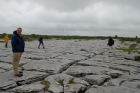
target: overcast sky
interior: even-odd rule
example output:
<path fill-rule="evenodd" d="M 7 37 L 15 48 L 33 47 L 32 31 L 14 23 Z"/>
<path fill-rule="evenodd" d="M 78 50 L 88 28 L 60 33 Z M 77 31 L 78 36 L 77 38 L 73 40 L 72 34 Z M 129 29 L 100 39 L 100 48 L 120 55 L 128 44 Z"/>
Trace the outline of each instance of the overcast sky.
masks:
<path fill-rule="evenodd" d="M 0 33 L 5 33 L 12 34 L 14 30 L 16 30 L 20 26 L 23 30 L 22 34 L 35 34 L 54 35 L 70 35 L 91 36 L 115 36 L 115 35 L 128 37 L 129 36 L 131 37 L 140 36 L 140 0 L 0 0 Z"/>

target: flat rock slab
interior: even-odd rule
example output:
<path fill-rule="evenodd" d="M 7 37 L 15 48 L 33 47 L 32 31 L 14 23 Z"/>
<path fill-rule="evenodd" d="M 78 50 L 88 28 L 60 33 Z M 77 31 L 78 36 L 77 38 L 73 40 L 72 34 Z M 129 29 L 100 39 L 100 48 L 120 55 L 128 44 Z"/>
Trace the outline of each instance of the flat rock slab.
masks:
<path fill-rule="evenodd" d="M 10 92 L 14 92 L 25 93 L 36 92 L 34 93 L 44 91 L 45 85 L 37 84 L 30 84 L 28 85 L 23 85 L 15 88 L 11 90 L 10 91 Z"/>
<path fill-rule="evenodd" d="M 118 78 L 114 79 L 112 79 L 105 83 L 104 85 L 107 86 L 119 86 L 123 83 L 122 82 L 126 81 L 126 79 Z"/>
<path fill-rule="evenodd" d="M 79 61 L 83 59 L 86 59 L 86 57 L 79 55 L 74 55 L 68 54 L 70 55 L 63 55 L 55 58 L 60 59 L 67 59 L 72 60 Z"/>
<path fill-rule="evenodd" d="M 55 74 L 57 75 L 53 75 L 46 77 L 48 78 L 44 78 L 46 79 L 44 80 L 50 84 L 50 86 L 48 90 L 54 93 L 58 93 L 63 92 L 63 86 L 61 86 L 61 84 L 57 82 L 62 81 L 63 81 L 64 86 L 65 85 L 68 84 L 69 80 L 72 80 L 73 78 L 74 77 L 69 75 L 63 74 Z"/>
<path fill-rule="evenodd" d="M 109 70 L 111 71 L 107 72 L 107 75 L 111 76 L 113 78 L 117 78 L 124 74 L 122 71 L 114 70 Z"/>
<path fill-rule="evenodd" d="M 132 81 L 125 81 L 120 85 L 128 88 L 139 89 L 140 89 L 140 80 L 138 81 L 139 80 L 136 80 Z"/>
<path fill-rule="evenodd" d="M 111 77 L 107 75 L 88 75 L 83 78 L 83 79 L 89 83 L 90 84 L 95 85 L 99 85 L 103 83 L 107 80 L 111 79 Z"/>
<path fill-rule="evenodd" d="M 23 54 L 22 57 L 28 59 L 39 60 L 41 60 L 46 59 L 44 58 L 46 57 L 37 55 L 29 54 Z"/>
<path fill-rule="evenodd" d="M 25 71 L 23 72 L 23 76 L 21 77 L 17 77 L 15 76 L 13 71 L 7 71 L 9 72 L 1 73 L 0 76 L 0 90 L 4 90 L 9 88 L 12 87 L 16 86 L 17 84 L 21 85 L 31 83 L 36 81 L 41 80 L 48 76 L 49 74 L 42 72 L 29 71 Z"/>
<path fill-rule="evenodd" d="M 64 89 L 64 93 L 74 93 L 72 92 L 79 93 L 83 93 L 85 91 L 86 87 L 85 85 L 79 84 L 69 84 L 65 86 Z"/>
<path fill-rule="evenodd" d="M 6 63 L 13 64 L 13 57 L 0 57 L 0 61 Z M 21 66 L 31 61 L 30 59 L 26 59 L 22 57 L 21 58 L 19 64 L 19 66 Z"/>
<path fill-rule="evenodd" d="M 110 67 L 108 66 L 113 64 L 111 63 L 107 63 L 101 62 L 90 60 L 83 60 L 85 61 L 81 61 L 77 63 L 77 65 L 88 66 L 95 66 L 108 68 Z"/>
<path fill-rule="evenodd" d="M 90 74 L 95 75 L 105 74 L 110 70 L 107 68 L 100 67 L 88 66 L 72 66 L 64 72 L 62 72 L 76 77 L 82 77 Z"/>
<path fill-rule="evenodd" d="M 121 65 L 115 64 L 108 67 L 111 69 L 118 70 L 126 72 L 133 72 L 134 73 L 139 72 L 138 69 L 130 66 Z"/>
<path fill-rule="evenodd" d="M 88 89 L 85 93 L 139 93 L 140 91 L 140 89 L 133 89 L 124 87 L 116 86 L 113 86 L 109 87 L 97 87 Z"/>
<path fill-rule="evenodd" d="M 72 93 L 73 90 L 74 92 L 74 90 L 78 92 L 79 91 L 84 91 L 87 85 L 88 86 L 90 85 L 85 81 L 78 78 L 75 78 L 72 76 L 64 74 L 57 74 L 55 75 L 51 75 L 46 78 L 45 77 L 45 81 L 49 83 L 50 85 L 49 89 L 48 90 L 54 93 L 58 93 L 62 92 L 67 93 Z M 74 84 L 69 84 L 70 79 L 71 80 L 73 80 Z M 63 83 L 64 87 L 64 91 L 63 88 L 63 86 L 58 82 L 62 81 L 60 82 Z"/>
<path fill-rule="evenodd" d="M 48 52 L 46 53 L 33 53 L 33 55 L 43 56 L 45 59 L 50 59 L 48 58 L 52 59 L 61 55 L 60 53 L 52 53 Z"/>
<path fill-rule="evenodd" d="M 11 56 L 12 52 L 10 52 L 0 51 L 0 57 L 6 57 Z"/>
<path fill-rule="evenodd" d="M 60 60 L 49 60 L 51 61 L 45 60 L 35 60 L 26 64 L 22 67 L 24 70 L 31 71 L 38 71 L 45 72 L 49 73 L 54 74 L 61 72 L 66 69 L 69 65 L 70 65 L 75 61 L 64 59 Z"/>
<path fill-rule="evenodd" d="M 11 64 L 5 63 L 1 63 L 0 61 L 0 68 L 5 70 L 9 70 L 13 69 L 13 65 Z"/>
<path fill-rule="evenodd" d="M 0 73 L 6 72 L 6 70 L 0 69 Z"/>

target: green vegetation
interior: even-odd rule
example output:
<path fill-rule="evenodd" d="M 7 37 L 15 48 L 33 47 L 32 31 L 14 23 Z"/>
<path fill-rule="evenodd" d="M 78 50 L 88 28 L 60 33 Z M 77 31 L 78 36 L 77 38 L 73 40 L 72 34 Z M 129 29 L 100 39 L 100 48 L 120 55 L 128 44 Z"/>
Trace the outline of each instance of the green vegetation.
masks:
<path fill-rule="evenodd" d="M 125 52 L 131 53 L 134 49 L 135 51 L 135 48 L 137 44 L 131 44 L 129 47 L 129 49 L 123 48 L 125 47 L 121 48 L 117 48 L 115 49 L 122 50 Z"/>
<path fill-rule="evenodd" d="M 0 43 L 4 43 L 4 41 L 0 41 Z"/>
<path fill-rule="evenodd" d="M 140 56 L 135 56 L 135 61 L 136 61 L 140 62 Z"/>
<path fill-rule="evenodd" d="M 79 82 L 74 82 L 74 80 L 72 79 L 70 80 L 69 80 L 68 84 L 77 84 L 78 83 L 79 85 Z M 60 80 L 57 82 L 61 84 L 61 86 L 63 86 L 63 81 L 65 80 Z"/>
<path fill-rule="evenodd" d="M 86 51 L 87 53 L 87 50 L 83 49 L 79 50 L 82 51 Z"/>
<path fill-rule="evenodd" d="M 17 92 L 14 93 L 23 93 L 21 92 L 15 91 Z M 33 90 L 32 92 L 28 92 L 31 93 L 35 93 Z"/>
<path fill-rule="evenodd" d="M 119 55 L 113 54 L 113 56 L 121 56 L 123 55 Z"/>
<path fill-rule="evenodd" d="M 80 39 L 81 42 L 81 39 L 88 40 L 99 40 L 97 39 L 103 40 L 108 39 L 108 36 L 78 36 L 72 35 L 74 36 L 70 36 L 66 35 L 68 36 L 60 35 L 43 35 L 43 38 L 46 39 L 53 39 L 53 38 L 57 40 L 61 40 L 74 39 Z M 135 39 L 137 38 L 122 37 L 119 37 L 116 35 L 111 37 L 114 39 L 117 39 L 123 42 L 126 41 L 130 41 L 134 42 L 134 41 L 138 43 L 140 42 L 140 38 Z M 39 39 L 41 35 L 37 34 L 35 34 L 27 35 L 23 33 L 22 36 L 26 42 L 27 41 L 38 40 L 38 37 Z M 3 39 L 5 37 L 6 33 L 2 33 L 4 34 L 0 34 L 0 38 Z M 9 39 L 11 39 L 13 35 L 14 34 L 8 34 Z"/>
<path fill-rule="evenodd" d="M 104 55 L 102 54 L 96 54 L 99 55 Z"/>
<path fill-rule="evenodd" d="M 130 64 L 122 64 L 120 65 L 130 66 Z"/>
<path fill-rule="evenodd" d="M 63 86 L 63 81 L 65 80 L 60 80 L 57 82 L 61 84 L 61 86 Z"/>
<path fill-rule="evenodd" d="M 48 90 L 50 86 L 46 81 L 42 80 L 41 83 L 42 84 L 46 86 L 45 89 L 46 92 Z"/>
<path fill-rule="evenodd" d="M 75 84 L 74 80 L 72 79 L 68 81 L 70 82 L 67 84 Z"/>

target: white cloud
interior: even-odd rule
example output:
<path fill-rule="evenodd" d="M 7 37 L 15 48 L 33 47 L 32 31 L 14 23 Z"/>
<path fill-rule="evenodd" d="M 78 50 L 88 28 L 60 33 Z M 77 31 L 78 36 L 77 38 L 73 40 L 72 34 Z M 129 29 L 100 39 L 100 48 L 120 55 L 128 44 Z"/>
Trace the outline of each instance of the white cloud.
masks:
<path fill-rule="evenodd" d="M 139 5 L 140 1 L 136 0 L 132 2 L 132 0 L 122 0 L 124 1 L 118 0 L 98 0 L 100 1 L 94 0 L 42 0 L 1 0 L 0 5 L 0 33 L 10 33 L 18 27 L 22 27 L 23 29 L 23 34 L 39 34 L 60 35 L 76 35 L 101 36 L 117 35 L 120 36 L 131 36 L 140 35 L 139 33 L 138 33 L 140 29 L 139 24 L 140 26 L 140 20 L 139 18 L 140 14 L 139 9 L 140 9 Z"/>

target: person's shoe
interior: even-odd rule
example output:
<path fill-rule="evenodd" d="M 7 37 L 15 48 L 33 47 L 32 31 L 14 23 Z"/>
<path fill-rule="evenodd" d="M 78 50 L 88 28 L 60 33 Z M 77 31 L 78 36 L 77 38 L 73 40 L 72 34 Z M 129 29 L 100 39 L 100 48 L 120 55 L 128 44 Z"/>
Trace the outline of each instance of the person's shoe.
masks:
<path fill-rule="evenodd" d="M 18 72 L 22 74 L 24 72 L 20 71 Z"/>
<path fill-rule="evenodd" d="M 20 77 L 24 75 L 22 74 L 16 74 L 18 75 L 14 75 Z"/>
<path fill-rule="evenodd" d="M 40 47 L 37 48 L 40 49 Z"/>
<path fill-rule="evenodd" d="M 42 48 L 45 49 L 45 47 Z"/>

